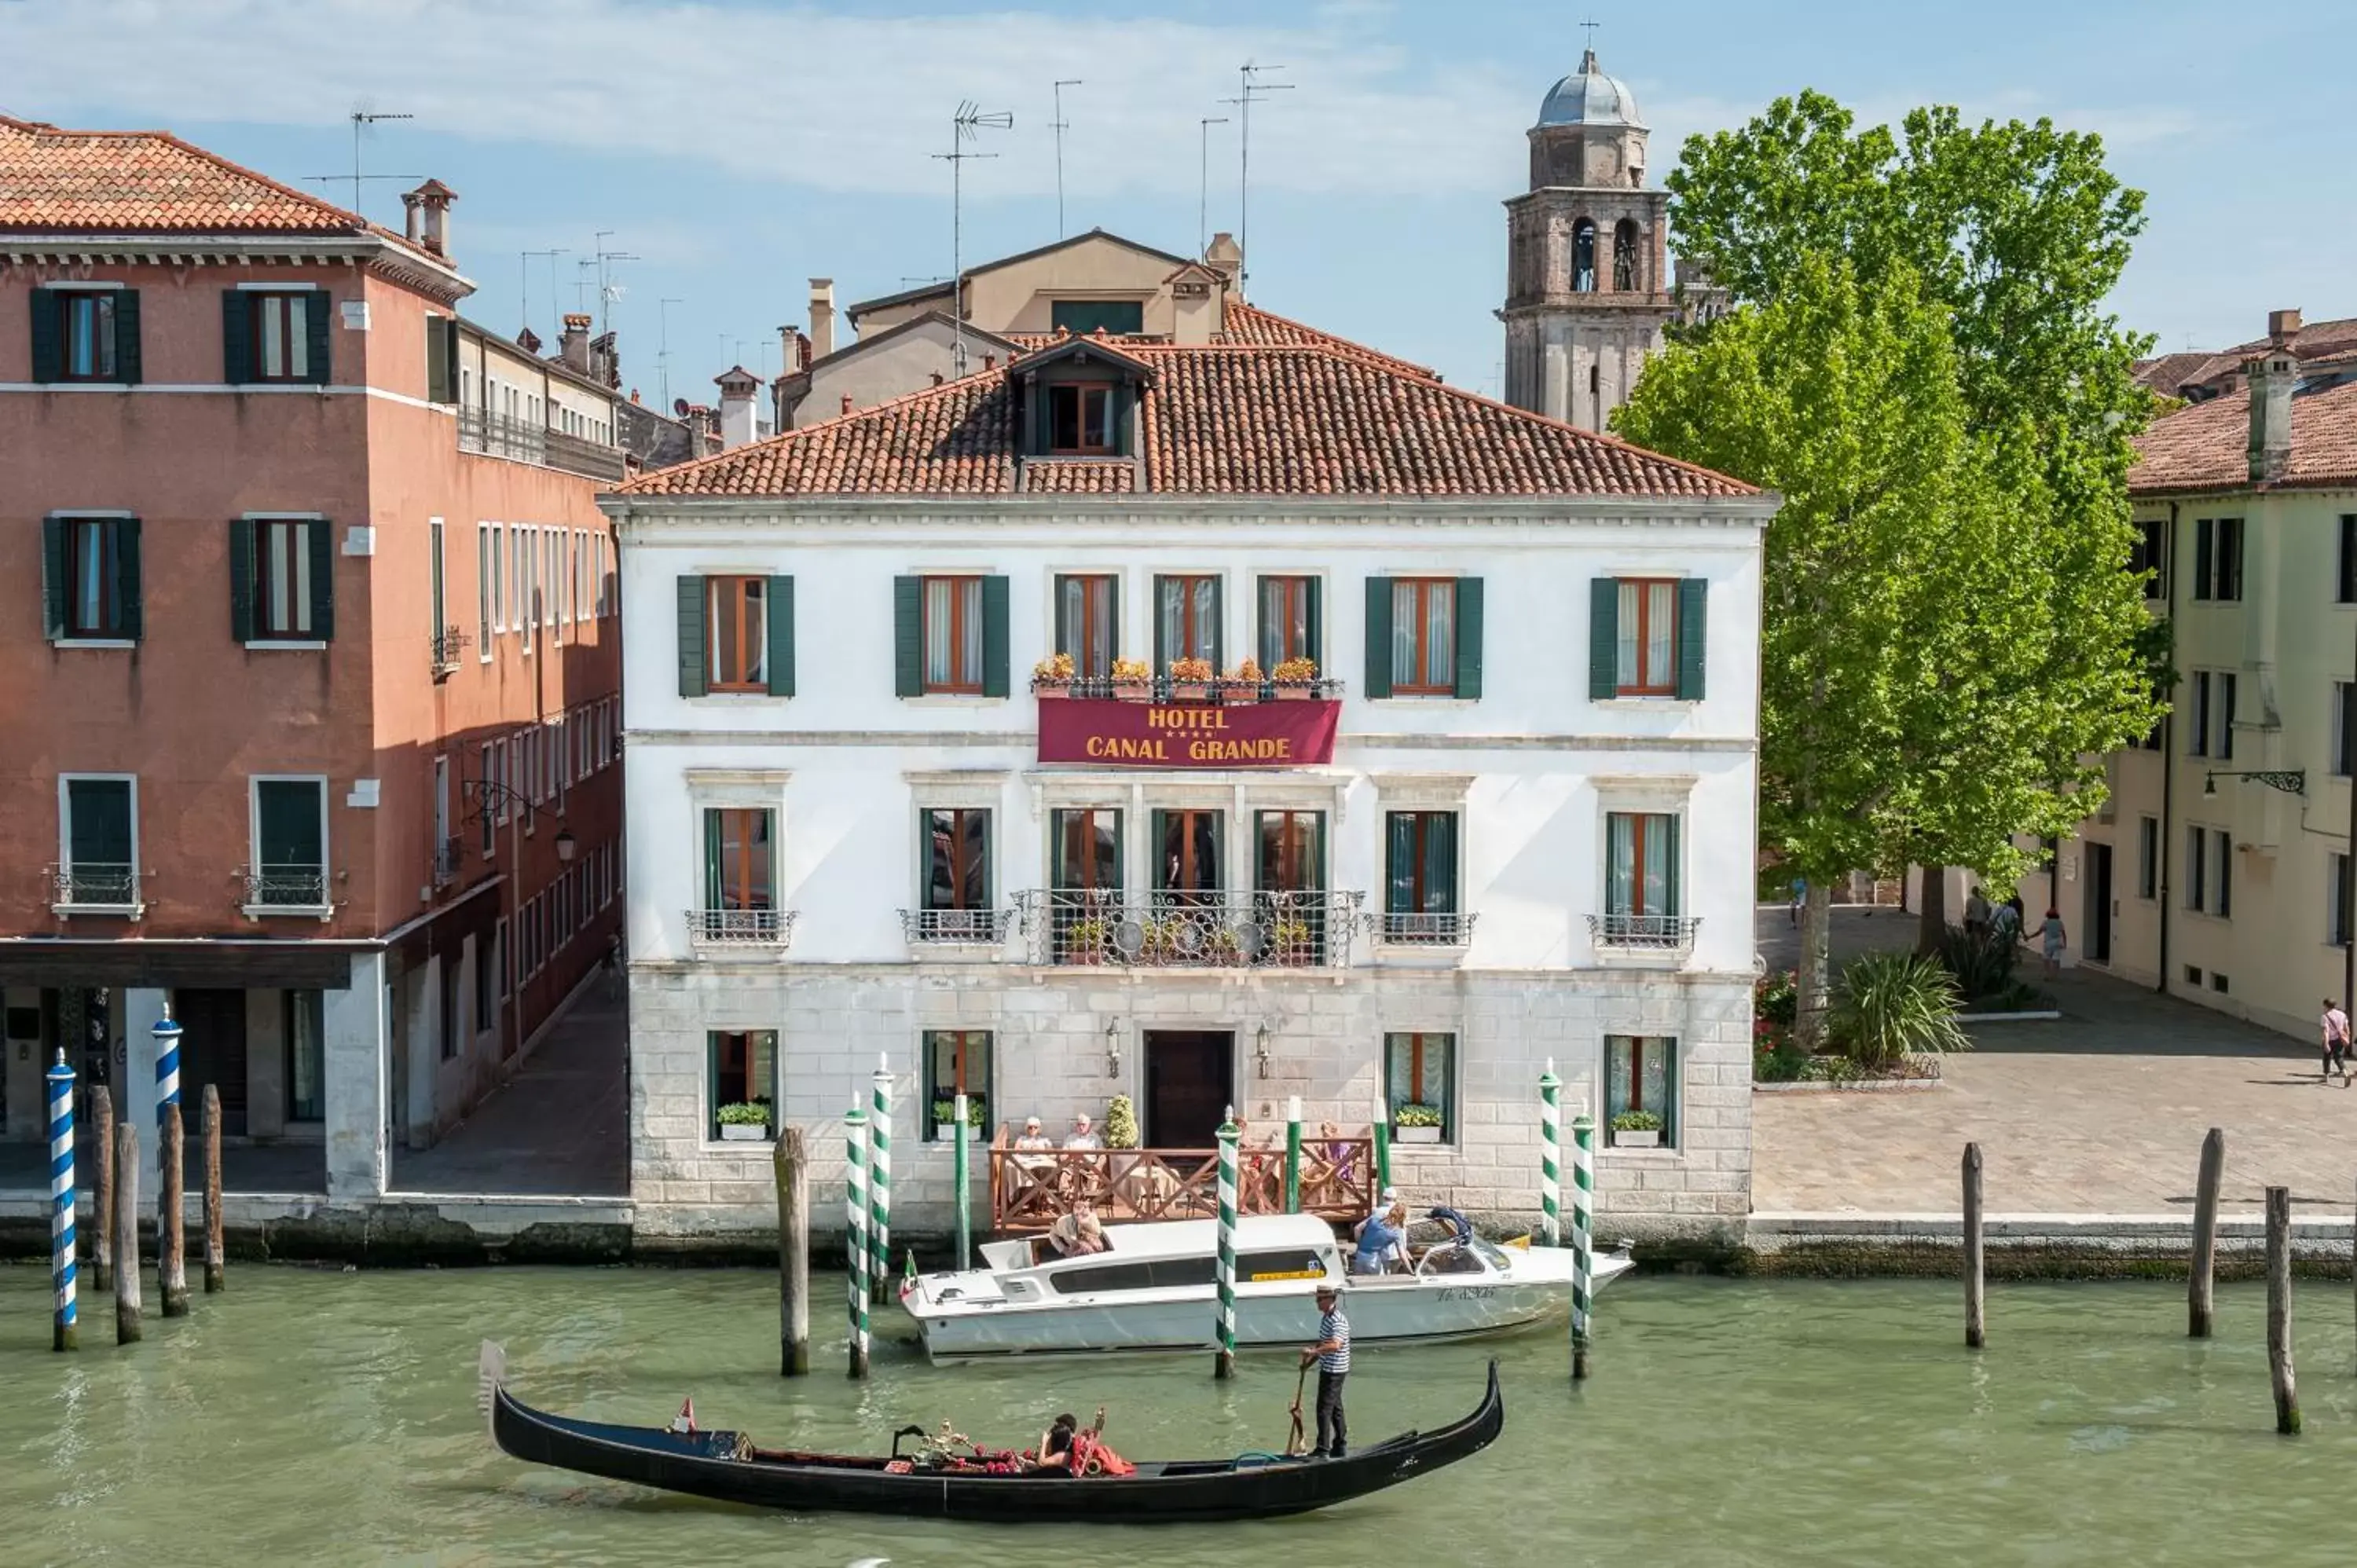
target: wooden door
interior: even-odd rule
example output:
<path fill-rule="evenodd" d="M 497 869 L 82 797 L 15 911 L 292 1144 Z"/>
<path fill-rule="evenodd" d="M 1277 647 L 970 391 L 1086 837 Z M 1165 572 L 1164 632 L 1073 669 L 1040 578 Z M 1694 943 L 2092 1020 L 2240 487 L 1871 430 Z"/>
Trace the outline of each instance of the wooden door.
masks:
<path fill-rule="evenodd" d="M 222 1134 L 229 1137 L 247 1134 L 246 992 L 230 989 L 178 989 L 173 993 L 174 1016 L 182 1025 L 180 1086 L 183 1123 L 190 1147 L 199 1134 L 203 1087 L 210 1082 L 217 1088 L 221 1105 Z"/>
<path fill-rule="evenodd" d="M 1144 1137 L 1150 1147 L 1164 1149 L 1215 1149 L 1217 1131 L 1233 1098 L 1233 1036 L 1226 1031 L 1146 1031 Z"/>

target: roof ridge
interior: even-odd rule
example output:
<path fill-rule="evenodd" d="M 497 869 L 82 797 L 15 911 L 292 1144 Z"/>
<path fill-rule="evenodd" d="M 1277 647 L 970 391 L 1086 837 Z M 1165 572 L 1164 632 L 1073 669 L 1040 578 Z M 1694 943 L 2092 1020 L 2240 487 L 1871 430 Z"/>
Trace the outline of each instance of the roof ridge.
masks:
<path fill-rule="evenodd" d="M 1241 310 L 1300 332 L 1323 342 L 1347 347 L 1352 350 L 1387 362 L 1410 368 L 1437 381 L 1442 379 L 1433 368 L 1355 341 L 1240 298 L 1229 303 L 1228 310 Z"/>
<path fill-rule="evenodd" d="M 956 389 L 966 389 L 985 377 L 1000 378 L 1008 374 L 1006 366 L 970 372 L 967 376 L 915 390 L 883 402 L 841 413 L 811 424 L 793 426 L 763 438 L 646 474 L 643 478 L 662 478 L 667 483 L 709 466 L 760 451 L 782 448 L 796 440 L 831 432 L 836 427 L 940 396 Z"/>

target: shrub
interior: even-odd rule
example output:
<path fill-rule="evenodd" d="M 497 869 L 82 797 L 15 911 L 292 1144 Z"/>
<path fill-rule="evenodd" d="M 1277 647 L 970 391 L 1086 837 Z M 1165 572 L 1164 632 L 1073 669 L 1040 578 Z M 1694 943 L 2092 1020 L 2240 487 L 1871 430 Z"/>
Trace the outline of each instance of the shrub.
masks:
<path fill-rule="evenodd" d="M 1628 1111 L 1616 1115 L 1611 1119 L 1610 1127 L 1614 1132 L 1661 1132 L 1665 1124 L 1658 1114 L 1643 1111 Z"/>
<path fill-rule="evenodd" d="M 1755 983 L 1755 1018 L 1789 1028 L 1797 1023 L 1797 972 L 1787 970 L 1765 976 Z"/>
<path fill-rule="evenodd" d="M 2019 955 L 2018 945 L 2008 936 L 1972 931 L 1953 924 L 1943 930 L 1937 954 L 1940 964 L 1953 977 L 1959 993 L 1967 1000 L 2003 994 L 2014 983 L 2014 970 Z"/>
<path fill-rule="evenodd" d="M 1132 1100 L 1128 1095 L 1116 1095 L 1110 1100 L 1104 1122 L 1103 1139 L 1108 1149 L 1134 1149 L 1139 1146 L 1140 1133 Z"/>
<path fill-rule="evenodd" d="M 951 1127 L 955 1125 L 955 1102 L 953 1097 L 932 1101 L 932 1116 L 936 1127 Z M 987 1123 L 987 1108 L 985 1097 L 970 1094 L 967 1098 L 967 1121 L 969 1125 L 976 1129 L 985 1128 Z"/>
<path fill-rule="evenodd" d="M 767 1126 L 770 1120 L 770 1110 L 766 1104 L 752 1102 L 737 1102 L 720 1106 L 716 1112 L 716 1121 L 723 1125 L 746 1125 Z"/>
<path fill-rule="evenodd" d="M 1902 952 L 1862 954 L 1845 966 L 1828 1019 L 1831 1035 L 1861 1068 L 1880 1068 L 1908 1055 L 1970 1049 L 1970 1042 L 1953 1018 L 1958 1000 L 1956 981 L 1936 959 Z"/>
<path fill-rule="evenodd" d="M 1424 1103 L 1407 1102 L 1395 1107 L 1393 1113 L 1394 1127 L 1440 1127 L 1443 1123 L 1442 1114 L 1437 1107 Z"/>
<path fill-rule="evenodd" d="M 1809 1053 L 1800 1048 L 1788 1031 L 1770 1031 L 1759 1036 L 1756 1042 L 1754 1067 L 1755 1082 L 1796 1082 L 1804 1076 L 1812 1058 Z"/>

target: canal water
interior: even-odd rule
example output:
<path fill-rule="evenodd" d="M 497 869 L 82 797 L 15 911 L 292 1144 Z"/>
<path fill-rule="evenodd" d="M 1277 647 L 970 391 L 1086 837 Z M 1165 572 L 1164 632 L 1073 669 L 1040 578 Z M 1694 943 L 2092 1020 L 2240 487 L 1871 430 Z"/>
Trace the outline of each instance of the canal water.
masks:
<path fill-rule="evenodd" d="M 114 1347 L 110 1297 L 85 1296 L 84 1348 L 50 1353 L 43 1270 L 0 1266 L 0 1563 L 676 1564 L 700 1562 L 996 1565 L 1634 1563 L 2347 1563 L 2357 1555 L 2357 1399 L 2349 1285 L 2302 1284 L 2298 1353 L 2308 1433 L 2295 1441 L 2273 1434 L 2258 1287 L 2222 1288 L 2220 1338 L 2203 1346 L 2182 1338 L 2182 1287 L 2133 1284 L 1997 1286 L 1989 1296 L 1990 1350 L 1962 1350 L 1956 1289 L 1938 1283 L 1624 1279 L 1602 1296 L 1595 1380 L 1575 1393 L 1559 1327 L 1476 1346 L 1359 1350 L 1349 1410 L 1359 1444 L 1470 1408 L 1489 1355 L 1502 1360 L 1509 1417 L 1501 1442 L 1470 1462 L 1324 1514 L 1267 1524 L 1178 1529 L 971 1527 L 908 1519 L 791 1518 L 658 1495 L 512 1463 L 490 1449 L 474 1405 L 478 1341 L 503 1340 L 519 1394 L 557 1411 L 658 1425 L 693 1391 L 702 1425 L 749 1427 L 767 1444 L 882 1450 L 899 1424 L 948 1420 L 982 1441 L 1028 1445 L 1056 1412 L 1108 1406 L 1107 1439 L 1132 1456 L 1220 1455 L 1283 1445 L 1296 1372 L 1286 1357 L 1246 1357 L 1234 1383 L 1214 1384 L 1208 1359 L 930 1369 L 910 1351 L 881 1346 L 866 1386 L 844 1380 L 838 1341 L 820 1345 L 821 1375 L 790 1383 L 775 1376 L 775 1283 L 762 1274 L 628 1270 L 339 1273 L 245 1265 L 188 1320 L 151 1320 L 144 1345 Z"/>

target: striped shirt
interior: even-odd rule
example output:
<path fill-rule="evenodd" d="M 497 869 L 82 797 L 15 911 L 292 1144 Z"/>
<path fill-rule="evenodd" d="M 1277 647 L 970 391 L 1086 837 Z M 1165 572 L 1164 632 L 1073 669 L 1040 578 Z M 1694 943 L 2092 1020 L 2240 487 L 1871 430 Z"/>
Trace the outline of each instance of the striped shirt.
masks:
<path fill-rule="evenodd" d="M 1347 1318 L 1339 1305 L 1321 1315 L 1318 1332 L 1319 1343 L 1332 1342 L 1336 1348 L 1321 1354 L 1318 1362 L 1322 1372 L 1343 1375 L 1351 1369 L 1350 1328 Z"/>

